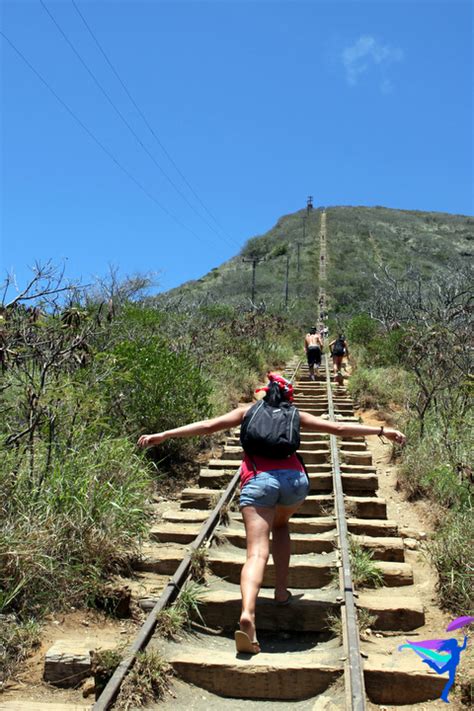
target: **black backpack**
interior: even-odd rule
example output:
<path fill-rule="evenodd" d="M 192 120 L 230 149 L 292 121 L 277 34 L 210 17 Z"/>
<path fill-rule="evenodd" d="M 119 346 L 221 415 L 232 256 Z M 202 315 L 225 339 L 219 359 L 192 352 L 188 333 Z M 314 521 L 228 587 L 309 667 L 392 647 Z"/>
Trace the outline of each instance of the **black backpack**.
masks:
<path fill-rule="evenodd" d="M 337 356 L 344 355 L 345 351 L 344 340 L 339 338 L 335 341 L 333 348 L 332 353 Z"/>
<path fill-rule="evenodd" d="M 255 455 L 275 459 L 284 459 L 296 452 L 300 445 L 300 417 L 297 408 L 285 400 L 276 405 L 271 405 L 265 400 L 261 400 L 250 408 L 245 415 L 241 424 L 240 439 L 244 451 L 249 455 Z"/>

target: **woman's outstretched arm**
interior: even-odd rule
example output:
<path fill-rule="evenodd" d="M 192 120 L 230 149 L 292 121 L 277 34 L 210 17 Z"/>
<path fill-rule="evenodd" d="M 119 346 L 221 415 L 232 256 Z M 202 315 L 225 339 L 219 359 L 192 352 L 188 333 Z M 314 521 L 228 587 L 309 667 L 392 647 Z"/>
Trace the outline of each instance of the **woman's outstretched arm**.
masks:
<path fill-rule="evenodd" d="M 406 440 L 406 436 L 401 432 L 393 428 L 379 426 L 379 427 L 340 422 L 331 422 L 314 416 L 304 411 L 300 411 L 300 418 L 302 429 L 332 434 L 338 436 L 365 436 L 382 434 L 388 439 L 403 445 Z"/>
<path fill-rule="evenodd" d="M 141 447 L 145 448 L 157 445 L 171 438 L 182 438 L 196 436 L 200 436 L 231 428 L 240 424 L 244 416 L 250 405 L 237 408 L 223 415 L 213 418 L 192 423 L 162 432 L 153 434 L 145 434 L 140 437 L 137 444 Z"/>

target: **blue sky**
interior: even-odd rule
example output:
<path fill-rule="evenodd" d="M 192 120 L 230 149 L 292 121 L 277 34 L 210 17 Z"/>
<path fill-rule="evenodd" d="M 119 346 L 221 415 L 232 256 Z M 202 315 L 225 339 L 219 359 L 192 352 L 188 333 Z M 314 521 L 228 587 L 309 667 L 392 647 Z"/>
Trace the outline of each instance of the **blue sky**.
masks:
<path fill-rule="evenodd" d="M 102 55 L 71 1 L 42 0 L 140 141 L 133 136 L 65 40 L 39 0 L 1 0 L 1 30 L 109 153 L 105 153 L 1 36 L 1 273 L 12 269 L 22 285 L 34 260 L 65 261 L 67 275 L 87 280 L 106 273 L 112 263 L 123 273 L 157 271 L 162 289 L 198 277 L 237 253 L 247 238 L 267 231 L 281 215 L 303 208 L 308 194 L 314 195 L 316 205 L 372 205 L 473 214 L 472 151 L 472 3 L 459 0 L 439 1 L 315 2 L 256 0 L 244 2 L 73 0 L 174 164 L 155 140 Z M 183 180 L 183 175 L 213 217 L 208 214 Z M 176 191 L 157 164 L 181 192 Z"/>

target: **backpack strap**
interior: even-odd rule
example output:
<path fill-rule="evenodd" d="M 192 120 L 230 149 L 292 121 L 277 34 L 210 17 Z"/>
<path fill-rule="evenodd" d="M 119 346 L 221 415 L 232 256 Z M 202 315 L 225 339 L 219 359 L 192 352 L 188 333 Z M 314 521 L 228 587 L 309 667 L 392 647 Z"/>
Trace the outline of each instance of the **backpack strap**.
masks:
<path fill-rule="evenodd" d="M 248 453 L 247 456 L 249 459 L 252 465 L 254 471 L 254 475 L 252 476 L 256 476 L 257 474 L 257 468 L 255 463 L 253 457 L 251 457 Z"/>
<path fill-rule="evenodd" d="M 303 467 L 305 475 L 306 475 L 308 482 L 309 485 L 310 483 L 310 481 L 308 472 L 304 461 L 302 456 L 298 453 L 300 452 L 295 452 L 296 456 Z"/>

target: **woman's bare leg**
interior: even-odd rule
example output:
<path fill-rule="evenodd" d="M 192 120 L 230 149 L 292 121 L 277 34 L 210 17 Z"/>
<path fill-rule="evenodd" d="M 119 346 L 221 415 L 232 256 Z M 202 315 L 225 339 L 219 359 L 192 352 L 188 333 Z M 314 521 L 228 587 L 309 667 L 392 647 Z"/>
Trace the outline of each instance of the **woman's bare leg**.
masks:
<path fill-rule="evenodd" d="M 340 372 L 342 364 L 342 356 L 337 356 L 333 357 L 333 370 L 335 375 L 336 375 Z"/>
<path fill-rule="evenodd" d="M 301 502 L 293 506 L 276 506 L 275 515 L 272 531 L 272 556 L 275 567 L 275 599 L 280 602 L 288 599 L 288 577 L 291 547 L 288 523 L 290 518 L 301 506 Z"/>
<path fill-rule="evenodd" d="M 240 629 L 247 634 L 253 643 L 256 639 L 255 612 L 257 597 L 263 581 L 265 568 L 269 555 L 269 535 L 272 528 L 275 512 L 274 508 L 244 506 L 241 510 L 246 532 L 247 550 L 247 559 L 241 571 L 241 582 L 242 610 L 240 620 Z"/>

